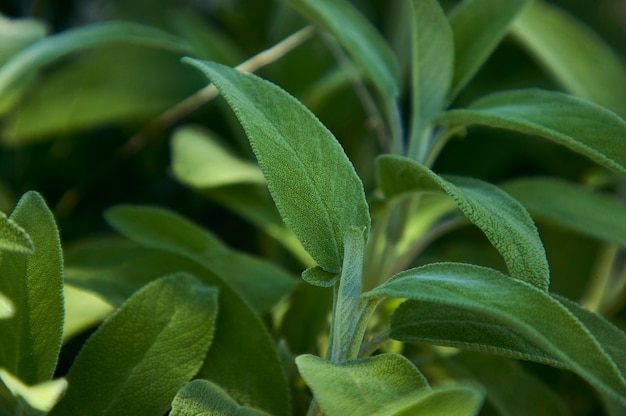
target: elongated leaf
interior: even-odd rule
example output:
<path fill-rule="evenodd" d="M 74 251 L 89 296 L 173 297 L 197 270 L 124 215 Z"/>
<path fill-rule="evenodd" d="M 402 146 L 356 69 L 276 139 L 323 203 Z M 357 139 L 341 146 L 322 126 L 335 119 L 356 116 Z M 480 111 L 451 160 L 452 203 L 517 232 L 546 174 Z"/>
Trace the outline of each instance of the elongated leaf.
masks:
<path fill-rule="evenodd" d="M 172 153 L 172 167 L 174 175 L 182 182 L 196 188 L 208 188 L 245 183 L 265 185 L 265 180 L 261 171 L 257 165 L 237 157 L 227 150 L 217 139 L 215 135 L 198 127 L 187 126 L 179 129 L 174 132 L 171 145 Z"/>
<path fill-rule="evenodd" d="M 63 378 L 54 380 L 46 381 L 40 383 L 32 386 L 26 385 L 20 380 L 5 370 L 0 367 L 0 379 L 18 401 L 20 409 L 23 409 L 24 413 L 29 416 L 40 416 L 48 413 L 60 399 L 67 388 L 67 381 Z"/>
<path fill-rule="evenodd" d="M 95 292 L 112 304 L 119 305 L 138 288 L 160 276 L 183 271 L 194 275 L 207 285 L 217 287 L 219 291 L 219 308 L 214 339 L 204 364 L 197 376 L 213 381 L 240 403 L 264 410 L 274 415 L 287 415 L 289 411 L 288 390 L 273 342 L 259 318 L 237 292 L 221 277 L 196 261 L 175 253 L 136 246 L 125 241 L 111 241 L 88 244 L 76 251 L 68 253 L 67 279 L 77 286 Z"/>
<path fill-rule="evenodd" d="M 195 66 L 206 74 L 221 92 L 238 117 L 246 132 L 265 176 L 277 207 L 286 224 L 293 229 L 305 248 L 323 269 L 331 273 L 340 272 L 343 256 L 343 240 L 350 227 L 365 227 L 369 231 L 370 219 L 362 183 L 340 145 L 328 130 L 300 103 L 277 86 L 250 74 L 245 74 L 219 64 L 186 59 L 186 62 Z"/>
<path fill-rule="evenodd" d="M 114 310 L 113 306 L 106 302 L 100 297 L 95 295 L 91 292 L 78 288 L 66 282 L 64 285 L 65 315 L 63 334 L 63 341 L 65 342 L 81 332 L 96 325 L 113 312 Z"/>
<path fill-rule="evenodd" d="M 181 389 L 177 394 L 172 403 L 172 410 L 170 414 L 173 416 L 215 416 L 222 415 L 245 416 L 269 416 L 269 414 L 259 410 L 246 406 L 240 405 L 225 392 L 216 385 L 206 380 L 194 380 Z"/>
<path fill-rule="evenodd" d="M 430 136 L 430 122 L 438 112 L 442 110 L 446 103 L 448 90 L 451 85 L 454 65 L 454 55 L 453 34 L 447 19 L 437 0 L 412 0 L 412 80 L 413 104 L 411 140 L 411 146 L 409 150 L 409 156 L 417 160 L 423 160 L 428 149 Z"/>
<path fill-rule="evenodd" d="M 455 57 L 455 65 L 453 81 L 449 96 L 450 101 L 465 87 L 507 33 L 515 19 L 532 0 L 464 0 L 450 13 L 449 18 L 454 35 Z"/>
<path fill-rule="evenodd" d="M 530 216 L 521 204 L 495 186 L 476 179 L 450 176 L 441 177 L 422 165 L 409 159 L 395 156 L 382 156 L 377 161 L 378 183 L 389 198 L 407 192 L 442 190 L 453 198 L 460 210 L 485 233 L 491 243 L 502 255 L 512 276 L 527 282 L 543 290 L 547 290 L 549 283 L 549 270 L 545 252 L 536 228 Z"/>
<path fill-rule="evenodd" d="M 110 209 L 105 214 L 109 223 L 129 238 L 145 246 L 166 250 L 183 255 L 201 264 L 221 277 L 231 285 L 258 311 L 262 313 L 268 312 L 295 284 L 296 280 L 272 263 L 241 253 L 235 252 L 224 245 L 212 234 L 173 212 L 157 207 L 121 205 Z"/>
<path fill-rule="evenodd" d="M 303 15 L 333 35 L 348 52 L 357 65 L 377 88 L 380 94 L 388 100 L 394 99 L 399 93 L 398 81 L 399 77 L 399 66 L 395 56 L 390 47 L 382 37 L 360 12 L 346 0 L 282 0 L 287 4 L 293 7 Z"/>
<path fill-rule="evenodd" d="M 558 143 L 586 156 L 609 169 L 626 174 L 626 141 L 622 140 L 626 132 L 626 121 L 613 113 L 586 100 L 566 94 L 533 89 L 502 92 L 491 94 L 476 101 L 466 110 L 453 110 L 442 114 L 439 118 L 440 123 L 466 126 L 479 125 L 507 129 L 527 134 L 540 136 Z"/>
<path fill-rule="evenodd" d="M 584 186 L 560 180 L 548 178 L 531 178 L 515 180 L 504 184 L 502 188 L 518 200 L 534 215 L 540 218 L 592 236 L 612 242 L 626 247 L 626 204 L 611 195 L 594 192 Z"/>
<path fill-rule="evenodd" d="M 73 52 L 110 43 L 121 42 L 137 44 L 152 47 L 165 48 L 180 51 L 185 51 L 187 47 L 183 40 L 158 29 L 130 22 L 114 22 L 110 21 L 69 30 L 40 40 L 23 49 L 11 57 L 0 69 L 0 96 L 4 93 L 15 83 L 25 76 L 63 56 Z"/>
<path fill-rule="evenodd" d="M 67 376 L 69 387 L 66 394 L 50 415 L 85 414 L 117 415 L 122 414 L 149 415 L 165 413 L 178 390 L 195 375 L 201 367 L 213 336 L 217 310 L 217 290 L 203 285 L 190 275 L 179 274 L 165 277 L 149 284 L 136 293 L 101 326 L 88 340 L 74 362 Z"/>
<path fill-rule="evenodd" d="M 14 303 L 15 315 L 11 320 L 0 320 L 0 333 L 2 337 L 0 344 L 0 366 L 28 385 L 33 385 L 50 380 L 55 370 L 61 345 L 64 312 L 63 303 L 63 265 L 59 234 L 53 217 L 41 196 L 34 192 L 28 192 L 22 197 L 9 219 L 30 236 L 34 250 L 31 255 L 17 252 L 3 252 L 0 264 L 0 290 Z"/>
<path fill-rule="evenodd" d="M 626 69 L 621 58 L 596 34 L 587 26 L 568 13 L 543 1 L 536 1 L 522 12 L 512 27 L 512 33 L 537 59 L 567 91 L 593 101 L 614 111 L 626 118 L 626 99 L 623 93 L 626 89 Z"/>
<path fill-rule="evenodd" d="M 431 389 L 424 377 L 410 361 L 398 354 L 382 354 L 377 356 L 348 361 L 338 365 L 311 355 L 303 355 L 296 358 L 299 371 L 311 389 L 324 414 L 329 416 L 352 415 L 405 415 L 424 414 L 441 416 L 448 415 L 476 415 L 482 402 L 482 392 L 471 386 L 453 386 L 445 388 Z"/>
<path fill-rule="evenodd" d="M 612 352 L 617 349 L 626 350 L 626 341 L 623 336 L 614 336 L 611 331 L 588 326 L 559 302 L 545 292 L 518 280 L 508 279 L 497 271 L 473 265 L 449 263 L 437 263 L 400 273 L 378 288 L 362 296 L 366 298 L 384 296 L 411 299 L 397 308 L 391 320 L 392 337 L 404 341 L 421 340 L 421 321 L 427 312 L 423 310 L 424 302 L 440 306 L 437 311 L 442 329 L 438 336 L 445 340 L 445 344 L 462 348 L 479 349 L 529 359 L 539 350 L 555 361 L 575 372 L 601 391 L 619 401 L 626 408 L 626 382 L 622 370 L 624 366 L 623 357 Z M 525 340 L 525 344 L 511 342 L 512 350 L 504 349 L 501 341 L 508 333 L 519 339 Z M 491 337 L 498 329 L 502 329 L 503 335 L 493 343 Z M 433 338 L 434 325 L 429 325 L 429 339 Z M 463 331 L 457 331 L 464 321 L 469 326 Z M 530 344 L 534 347 L 530 350 L 525 347 Z"/>
<path fill-rule="evenodd" d="M 6 217 L 4 213 L 0 212 L 0 251 L 5 251 L 25 253 L 32 253 L 34 249 L 32 241 L 26 232 L 12 220 Z"/>

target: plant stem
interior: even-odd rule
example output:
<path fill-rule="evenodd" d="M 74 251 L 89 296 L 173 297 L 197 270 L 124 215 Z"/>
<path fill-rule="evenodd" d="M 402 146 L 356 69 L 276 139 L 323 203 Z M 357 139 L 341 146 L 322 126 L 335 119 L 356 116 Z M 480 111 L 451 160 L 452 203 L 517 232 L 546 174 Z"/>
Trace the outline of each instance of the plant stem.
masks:
<path fill-rule="evenodd" d="M 182 118 L 194 111 L 202 105 L 210 101 L 218 95 L 217 90 L 211 83 L 179 103 L 165 111 L 151 121 L 125 143 L 119 151 L 119 155 L 126 156 L 135 152 L 142 148 L 145 144 L 151 132 L 167 128 Z M 312 24 L 297 31 L 271 47 L 253 56 L 235 67 L 236 69 L 246 72 L 253 72 L 276 61 L 281 58 L 313 36 L 316 30 Z"/>

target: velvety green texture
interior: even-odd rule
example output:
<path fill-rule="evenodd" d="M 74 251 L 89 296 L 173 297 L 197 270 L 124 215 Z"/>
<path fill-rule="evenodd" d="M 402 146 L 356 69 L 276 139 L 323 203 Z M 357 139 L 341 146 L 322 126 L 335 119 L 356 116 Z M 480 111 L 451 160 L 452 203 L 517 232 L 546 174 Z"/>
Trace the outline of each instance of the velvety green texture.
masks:
<path fill-rule="evenodd" d="M 206 380 L 194 380 L 182 388 L 177 394 L 172 403 L 171 416 L 219 416 L 223 415 L 236 416 L 269 416 L 268 413 L 246 406 L 239 404 L 218 386 Z"/>
<path fill-rule="evenodd" d="M 503 189 L 518 200 L 536 217 L 549 222 L 561 225 L 576 231 L 626 247 L 626 204 L 613 195 L 596 192 L 582 185 L 552 178 L 529 178 L 510 181 L 502 185 Z"/>
<path fill-rule="evenodd" d="M 626 175 L 626 141 L 622 139 L 626 133 L 626 121 L 610 111 L 581 98 L 558 92 L 530 89 L 494 93 L 476 101 L 467 109 L 451 110 L 438 117 L 438 121 L 443 124 L 461 126 L 480 125 L 511 130 L 522 133 L 539 136 L 556 142 L 588 157 L 601 165 Z"/>
<path fill-rule="evenodd" d="M 516 18 L 532 0 L 464 0 L 455 7 L 449 15 L 450 24 L 454 33 L 455 61 L 454 75 L 451 88 L 448 95 L 451 100 L 466 86 L 507 33 Z"/>
<path fill-rule="evenodd" d="M 282 0 L 287 4 L 298 10 L 301 14 L 332 34 L 346 50 L 359 68 L 376 87 L 379 93 L 388 100 L 392 100 L 399 95 L 399 70 L 395 55 L 384 39 L 364 16 L 347 0 Z"/>
<path fill-rule="evenodd" d="M 26 232 L 12 220 L 6 217 L 4 213 L 0 212 L 0 251 L 4 251 L 26 253 L 32 253 L 34 249 L 32 241 Z"/>
<path fill-rule="evenodd" d="M 567 91 L 593 101 L 614 111 L 626 118 L 626 69 L 623 58 L 617 55 L 606 42 L 585 24 L 569 13 L 543 1 L 535 1 L 521 14 L 512 27 L 512 33 L 551 74 L 558 83 Z"/>
<path fill-rule="evenodd" d="M 113 304 L 120 304 L 138 288 L 161 276 L 179 272 L 186 272 L 195 276 L 207 285 L 217 287 L 219 291 L 219 310 L 214 338 L 204 364 L 197 377 L 211 380 L 225 390 L 240 403 L 263 409 L 274 415 L 287 415 L 289 411 L 289 397 L 285 379 L 273 343 L 263 323 L 247 303 L 226 281 L 228 276 L 218 276 L 204 265 L 185 256 L 172 252 L 142 247 L 123 241 L 112 240 L 85 244 L 68 253 L 66 273 L 67 279 L 77 286 L 97 293 Z"/>
<path fill-rule="evenodd" d="M 409 156 L 417 160 L 423 160 L 430 144 L 431 121 L 446 105 L 448 90 L 452 81 L 454 66 L 454 52 L 453 35 L 448 21 L 437 0 L 412 0 L 411 5 L 412 61 L 411 69 L 412 73 L 412 121 L 409 152 Z"/>
<path fill-rule="evenodd" d="M 453 198 L 460 210 L 477 226 L 485 233 L 491 243 L 502 255 L 512 276 L 527 282 L 543 290 L 548 290 L 550 276 L 548 264 L 543 246 L 532 218 L 521 204 L 497 187 L 477 179 L 454 176 L 441 177 L 426 167 L 410 159 L 394 156 L 382 156 L 377 159 L 377 173 L 379 185 L 388 198 L 407 192 L 443 191 Z"/>
<path fill-rule="evenodd" d="M 25 383 L 31 385 L 50 380 L 56 367 L 58 355 L 60 350 L 64 316 L 63 295 L 63 261 L 58 230 L 54 219 L 43 198 L 35 192 L 28 192 L 20 200 L 9 218 L 29 236 L 34 249 L 31 254 L 3 251 L 0 255 L 0 291 L 12 301 L 15 309 L 15 315 L 10 319 L 0 320 L 0 333 L 2 337 L 0 344 L 0 365 Z"/>
<path fill-rule="evenodd" d="M 617 400 L 626 408 L 626 382 L 623 371 L 625 365 L 622 351 L 626 349 L 626 337 L 611 330 L 611 325 L 603 322 L 602 318 L 579 317 L 580 312 L 573 313 L 559 301 L 545 292 L 519 280 L 508 278 L 500 272 L 479 266 L 456 263 L 435 263 L 400 273 L 381 286 L 363 295 L 367 298 L 384 296 L 409 299 L 395 311 L 391 321 L 391 337 L 404 341 L 424 340 L 464 348 L 474 349 L 507 355 L 517 358 L 534 359 L 539 350 L 557 365 L 563 366 L 575 372 L 599 390 Z M 436 307 L 433 316 L 428 315 L 428 303 Z M 420 321 L 428 319 L 424 327 Z M 439 325 L 433 325 L 435 320 L 439 320 Z M 503 333 L 496 337 L 498 329 Z"/>
<path fill-rule="evenodd" d="M 341 364 L 335 364 L 312 355 L 302 355 L 296 358 L 299 371 L 313 392 L 314 396 L 325 415 L 331 416 L 352 415 L 358 416 L 409 415 L 419 414 L 436 415 L 476 415 L 482 402 L 482 393 L 475 386 L 459 386 L 431 389 L 426 379 L 409 360 L 398 354 L 387 353 L 371 357 L 348 361 Z"/>
<path fill-rule="evenodd" d="M 325 271 L 335 273 L 341 271 L 344 237 L 351 227 L 364 227 L 369 231 L 370 219 L 362 183 L 340 145 L 333 136 L 310 111 L 294 98 L 278 87 L 252 74 L 246 74 L 216 63 L 185 59 L 205 73 L 218 89 L 235 112 L 246 133 L 265 176 L 277 207 L 286 224 L 293 230 L 305 248 Z"/>
<path fill-rule="evenodd" d="M 69 386 L 66 394 L 50 415 L 87 414 L 114 415 L 153 415 L 165 413 L 178 390 L 194 376 L 201 367 L 213 336 L 218 308 L 218 290 L 204 285 L 188 274 L 175 274 L 151 282 L 133 295 L 114 314 L 109 317 L 87 341 L 76 358 L 67 376 Z"/>
<path fill-rule="evenodd" d="M 255 310 L 261 313 L 268 312 L 295 285 L 296 280 L 274 264 L 228 248 L 212 234 L 173 212 L 158 207 L 121 205 L 110 209 L 105 214 L 108 222 L 116 229 L 135 241 L 145 246 L 166 250 L 180 254 L 198 262 L 221 277 L 241 294 Z"/>

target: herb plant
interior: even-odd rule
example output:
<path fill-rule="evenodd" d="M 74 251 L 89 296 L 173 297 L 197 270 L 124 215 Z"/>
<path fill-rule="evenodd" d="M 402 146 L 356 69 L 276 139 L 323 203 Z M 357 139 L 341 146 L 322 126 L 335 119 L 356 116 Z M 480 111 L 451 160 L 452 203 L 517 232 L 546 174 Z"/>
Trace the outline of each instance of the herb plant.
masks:
<path fill-rule="evenodd" d="M 48 35 L 38 19 L 3 19 L 0 23 L 0 110 L 3 145 L 29 149 L 47 145 L 44 139 L 109 124 L 139 121 L 145 127 L 116 150 L 116 160 L 132 158 L 159 145 L 156 135 L 170 130 L 171 173 L 177 181 L 254 225 L 244 229 L 248 250 L 238 247 L 231 228 L 220 236 L 171 209 L 152 204 L 118 204 L 104 211 L 106 222 L 118 235 L 76 240 L 63 250 L 54 214 L 62 217 L 74 193 L 66 193 L 52 211 L 38 192 L 25 192 L 13 209 L 10 196 L 0 198 L 7 215 L 0 215 L 0 415 L 214 415 L 363 415 L 588 414 L 595 411 L 618 416 L 626 411 L 626 337 L 624 333 L 626 206 L 619 197 L 626 172 L 626 71 L 621 58 L 584 24 L 551 3 L 527 0 L 401 1 L 380 4 L 395 9 L 398 42 L 385 39 L 364 13 L 348 0 L 284 0 L 273 5 L 283 29 L 305 21 L 308 25 L 234 68 L 236 48 L 190 12 L 171 16 L 177 36 L 156 26 L 112 19 Z M 445 175 L 445 155 L 456 136 L 472 142 L 475 131 L 511 141 L 513 150 L 544 149 L 584 167 L 585 175 L 550 171 L 535 175 L 508 175 L 497 183 L 465 174 L 461 167 Z M 371 127 L 340 141 L 299 99 L 251 71 L 268 70 L 313 41 L 325 74 L 305 96 L 315 107 L 339 90 L 351 92 Z M 476 79 L 511 38 L 522 44 L 550 77 L 550 87 L 483 90 Z M 599 254 L 595 269 L 574 270 L 552 290 L 553 260 L 560 269 L 560 251 L 570 237 L 583 253 L 591 246 Z M 226 144 L 215 130 L 239 143 L 241 126 L 258 164 Z M 467 158 L 480 154 L 480 163 L 491 166 L 497 156 L 479 145 Z M 60 95 L 72 79 L 84 72 L 85 89 Z M 114 75 L 121 56 L 128 61 L 129 80 Z M 220 93 L 221 97 L 205 112 L 197 109 Z M 58 107 L 68 97 L 84 107 Z M 93 87 L 111 76 L 111 90 Z M 73 61 L 68 58 L 85 49 L 93 52 Z M 202 73 L 210 84 L 182 99 L 204 83 Z M 555 144 L 542 148 L 538 138 Z M 194 110 L 202 116 L 192 124 Z"/>

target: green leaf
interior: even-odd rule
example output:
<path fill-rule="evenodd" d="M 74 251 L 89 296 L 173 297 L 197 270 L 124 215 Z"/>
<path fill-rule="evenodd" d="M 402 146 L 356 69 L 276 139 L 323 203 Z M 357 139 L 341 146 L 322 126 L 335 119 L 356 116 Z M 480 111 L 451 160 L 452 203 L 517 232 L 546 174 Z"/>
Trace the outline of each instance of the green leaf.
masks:
<path fill-rule="evenodd" d="M 482 402 L 482 393 L 478 389 L 468 386 L 454 386 L 431 389 L 424 377 L 410 361 L 398 354 L 382 354 L 377 356 L 348 361 L 342 364 L 335 364 L 312 355 L 303 355 L 296 358 L 298 368 L 302 376 L 312 390 L 321 409 L 327 416 L 344 415 L 412 415 L 417 414 L 440 415 L 476 415 Z"/>
<path fill-rule="evenodd" d="M 502 255 L 512 276 L 527 282 L 543 290 L 547 290 L 549 285 L 549 269 L 544 249 L 532 218 L 520 203 L 495 186 L 476 179 L 452 176 L 441 177 L 422 165 L 409 159 L 395 156 L 382 156 L 377 161 L 378 183 L 388 198 L 404 193 L 420 191 L 443 191 L 453 198 L 460 210 L 477 226 L 485 233 L 491 243 Z"/>
<path fill-rule="evenodd" d="M 588 157 L 601 165 L 626 175 L 626 141 L 622 140 L 626 132 L 626 121 L 610 111 L 583 99 L 563 93 L 531 89 L 495 93 L 482 98 L 473 103 L 468 109 L 454 110 L 443 113 L 437 120 L 443 124 L 467 126 L 480 125 L 511 130 L 526 134 L 539 136 L 554 141 Z"/>
<path fill-rule="evenodd" d="M 569 416 L 571 412 L 560 397 L 545 384 L 522 367 L 519 363 L 509 359 L 478 353 L 462 352 L 445 360 L 445 364 L 452 364 L 456 373 L 457 367 L 461 374 L 465 374 L 482 385 L 486 389 L 487 400 L 491 402 L 501 415 L 512 416 L 525 416 L 529 415 L 542 416 Z"/>
<path fill-rule="evenodd" d="M 218 416 L 222 415 L 243 416 L 269 416 L 269 414 L 264 412 L 238 403 L 218 386 L 206 380 L 194 380 L 182 388 L 177 394 L 172 403 L 172 410 L 170 414 L 173 416 Z"/>
<path fill-rule="evenodd" d="M 68 253 L 66 273 L 68 281 L 79 287 L 95 292 L 112 304 L 119 305 L 139 287 L 163 275 L 181 272 L 189 273 L 200 279 L 204 284 L 217 287 L 219 291 L 219 308 L 214 339 L 204 364 L 197 377 L 206 378 L 217 384 L 240 403 L 264 410 L 278 416 L 289 414 L 289 398 L 286 382 L 272 341 L 261 320 L 235 290 L 222 278 L 203 265 L 184 256 L 170 252 L 136 246 L 125 241 L 113 240 L 86 244 Z"/>
<path fill-rule="evenodd" d="M 399 66 L 392 50 L 382 36 L 360 12 L 346 0 L 282 0 L 287 4 L 325 30 L 331 33 L 348 52 L 356 64 L 376 87 L 381 96 L 388 100 L 394 100 L 399 94 Z"/>
<path fill-rule="evenodd" d="M 4 213 L 0 212 L 0 251 L 18 252 L 27 254 L 32 253 L 34 249 L 32 241 L 26 232 L 12 220 L 6 217 Z"/>
<path fill-rule="evenodd" d="M 626 118 L 626 100 L 623 93 L 626 89 L 626 68 L 621 58 L 595 33 L 586 25 L 570 14 L 546 2 L 535 1 L 521 14 L 512 27 L 512 33 L 551 74 L 562 87 L 569 92 L 595 102 L 614 111 Z"/>
<path fill-rule="evenodd" d="M 595 192 L 584 186 L 552 178 L 530 178 L 511 181 L 502 185 L 503 189 L 518 200 L 536 217 L 600 239 L 606 240 L 626 247 L 626 205 L 620 200 L 612 195 Z"/>
<path fill-rule="evenodd" d="M 79 28 L 71 29 L 61 33 L 50 36 L 33 43 L 12 56 L 0 69 L 0 95 L 4 94 L 14 84 L 24 77 L 34 72 L 40 68 L 70 53 L 85 49 L 112 43 L 130 43 L 144 46 L 169 49 L 179 51 L 187 51 L 187 45 L 179 38 L 155 28 L 129 22 L 121 22 L 108 21 L 94 24 Z"/>
<path fill-rule="evenodd" d="M 236 156 L 226 149 L 214 134 L 197 126 L 186 126 L 176 130 L 173 135 L 171 144 L 172 170 L 177 179 L 190 186 L 203 189 L 229 185 L 247 183 L 265 185 L 266 182 L 261 171 L 257 165 Z"/>
<path fill-rule="evenodd" d="M 449 263 L 437 263 L 399 273 L 381 286 L 363 295 L 364 298 L 389 297 L 411 299 L 396 309 L 391 322 L 391 337 L 403 341 L 424 340 L 462 348 L 473 349 L 507 355 L 515 358 L 534 359 L 540 351 L 550 360 L 537 359 L 541 362 L 554 363 L 572 370 L 599 390 L 617 400 L 626 407 L 626 382 L 623 371 L 624 365 L 622 354 L 616 356 L 615 350 L 626 350 L 626 336 L 616 336 L 603 325 L 598 331 L 597 324 L 590 325 L 545 292 L 519 280 L 511 279 L 494 270 L 473 265 Z M 430 316 L 429 305 L 434 307 L 434 314 Z M 426 337 L 422 337 L 424 324 Z M 501 331 L 497 339 L 492 337 Z"/>
<path fill-rule="evenodd" d="M 12 302 L 0 292 L 0 319 L 5 319 L 13 317 L 15 313 L 15 309 Z"/>
<path fill-rule="evenodd" d="M 328 130 L 297 100 L 278 87 L 251 74 L 245 74 L 219 64 L 194 60 L 186 58 L 186 62 L 195 66 L 206 74 L 220 91 L 234 111 L 242 124 L 266 178 L 275 203 L 285 222 L 295 233 L 305 248 L 325 271 L 335 273 L 341 271 L 344 237 L 351 227 L 364 227 L 369 231 L 370 219 L 362 183 L 340 145 Z"/>
<path fill-rule="evenodd" d="M 195 375 L 201 367 L 213 336 L 217 311 L 217 290 L 203 285 L 195 278 L 186 274 L 177 274 L 159 279 L 147 285 L 136 293 L 100 326 L 98 330 L 89 338 L 76 358 L 67 376 L 69 387 L 66 394 L 50 415 L 83 414 L 117 415 L 122 414 L 145 415 L 163 414 L 167 411 L 177 391 Z"/>
<path fill-rule="evenodd" d="M 455 55 L 455 64 L 453 80 L 449 95 L 449 101 L 455 98 L 458 94 L 470 81 L 510 29 L 516 18 L 532 0 L 464 0 L 450 13 L 449 18 L 454 35 Z"/>
<path fill-rule="evenodd" d="M 221 277 L 230 284 L 260 313 L 268 312 L 280 299 L 292 289 L 297 281 L 272 263 L 258 259 L 248 255 L 231 250 L 210 233 L 171 211 L 159 207 L 119 205 L 106 211 L 105 215 L 108 222 L 116 229 L 129 238 L 145 246 L 169 251 L 180 254 L 198 262 Z"/>
<path fill-rule="evenodd" d="M 26 47 L 36 41 L 46 36 L 47 32 L 46 25 L 41 21 L 34 19 L 13 19 L 6 17 L 0 13 L 0 38 L 2 41 L 2 46 L 0 49 L 0 66 L 4 64 L 8 59 L 20 50 Z"/>
<path fill-rule="evenodd" d="M 63 334 L 63 339 L 64 343 L 76 335 L 100 322 L 114 311 L 113 306 L 91 292 L 81 289 L 66 282 L 64 285 L 65 315 Z"/>
<path fill-rule="evenodd" d="M 24 410 L 25 414 L 29 416 L 39 416 L 47 414 L 60 399 L 67 388 L 67 382 L 64 378 L 47 381 L 31 386 L 27 385 L 4 369 L 0 368 L 0 379 L 18 401 L 20 408 Z"/>
<path fill-rule="evenodd" d="M 15 309 L 15 316 L 8 320 L 0 320 L 0 332 L 3 340 L 0 344 L 0 366 L 28 385 L 33 385 L 50 380 L 55 370 L 61 345 L 64 312 L 63 303 L 63 262 L 59 236 L 54 218 L 40 195 L 34 192 L 28 192 L 21 198 L 9 219 L 30 236 L 34 250 L 31 255 L 18 252 L 3 252 L 0 264 L 0 291 L 13 302 Z"/>
<path fill-rule="evenodd" d="M 447 19 L 440 6 L 436 0 L 411 0 L 412 10 L 411 18 L 412 38 L 412 99 L 413 107 L 409 157 L 419 161 L 423 160 L 430 144 L 431 121 L 446 105 L 448 91 L 452 81 L 454 62 L 454 55 L 453 34 Z"/>

